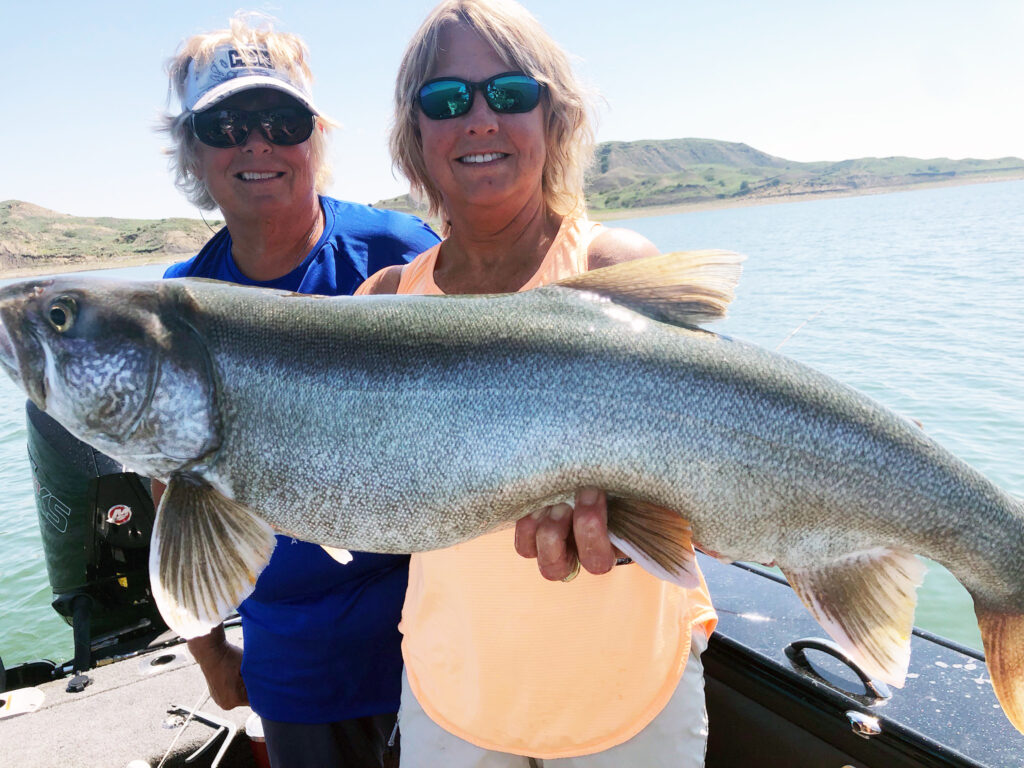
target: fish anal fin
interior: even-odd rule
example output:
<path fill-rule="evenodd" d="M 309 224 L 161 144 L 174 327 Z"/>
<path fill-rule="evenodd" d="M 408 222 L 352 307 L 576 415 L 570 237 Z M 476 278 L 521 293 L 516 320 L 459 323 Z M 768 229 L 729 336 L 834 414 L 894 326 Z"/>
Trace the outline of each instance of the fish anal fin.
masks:
<path fill-rule="evenodd" d="M 1002 611 L 988 610 L 976 599 L 975 609 L 982 636 L 988 670 L 991 677 L 995 693 L 1007 717 L 1018 730 L 1024 733 L 1024 615 Z"/>
<path fill-rule="evenodd" d="M 670 253 L 601 268 L 558 281 L 555 285 L 598 294 L 655 320 L 691 327 L 723 317 L 732 300 L 741 272 L 742 255 L 726 250 L 703 250 Z"/>
<path fill-rule="evenodd" d="M 924 563 L 908 551 L 894 548 L 878 548 L 856 553 L 813 567 L 780 566 L 796 593 L 829 635 L 872 677 L 895 687 L 902 687 L 908 670 L 917 587 L 922 583 L 926 569 Z"/>
<path fill-rule="evenodd" d="M 176 475 L 171 477 L 158 508 L 150 551 L 150 578 L 156 604 L 168 626 L 182 637 L 191 638 L 207 634 L 234 610 L 253 591 L 257 577 L 269 560 L 276 542 L 273 529 L 244 506 L 226 497 L 210 485 L 190 476 Z"/>
<path fill-rule="evenodd" d="M 613 543 L 651 574 L 686 588 L 694 588 L 700 585 L 690 525 L 678 512 L 639 500 L 610 496 L 607 500 L 609 538 Z"/>

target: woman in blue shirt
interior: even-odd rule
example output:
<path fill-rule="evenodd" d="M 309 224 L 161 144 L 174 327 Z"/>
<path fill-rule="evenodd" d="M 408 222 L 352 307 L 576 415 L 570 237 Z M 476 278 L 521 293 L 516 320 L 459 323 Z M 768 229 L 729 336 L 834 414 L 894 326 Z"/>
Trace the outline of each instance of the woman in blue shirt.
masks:
<path fill-rule="evenodd" d="M 429 227 L 414 217 L 331 199 L 321 194 L 329 175 L 325 161 L 327 121 L 312 102 L 306 47 L 298 37 L 274 31 L 266 19 L 235 15 L 230 29 L 189 37 L 169 65 L 171 83 L 182 104 L 181 113 L 165 117 L 177 185 L 201 209 L 219 208 L 226 224 L 194 258 L 169 268 L 164 277 L 195 276 L 325 295 L 350 294 L 369 275 L 386 266 L 405 262 L 439 241 Z M 217 704 L 223 708 L 249 704 L 260 716 L 273 768 L 338 765 L 377 767 L 385 764 L 399 700 L 402 661 L 397 627 L 407 582 L 408 557 L 354 552 L 350 563 L 338 563 L 320 547 L 279 535 L 272 559 L 241 607 L 244 651 L 228 643 L 222 627 L 189 642 Z M 155 501 L 164 488 L 154 482 Z"/>

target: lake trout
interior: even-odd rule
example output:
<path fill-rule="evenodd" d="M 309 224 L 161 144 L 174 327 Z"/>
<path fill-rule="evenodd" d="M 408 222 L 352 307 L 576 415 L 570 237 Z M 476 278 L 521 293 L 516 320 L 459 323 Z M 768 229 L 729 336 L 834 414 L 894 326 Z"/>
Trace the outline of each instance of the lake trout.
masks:
<path fill-rule="evenodd" d="M 602 269 L 525 292 L 498 296 L 388 296 L 320 298 L 199 280 L 121 283 L 69 278 L 25 282 L 0 289 L 0 364 L 36 404 L 74 434 L 143 475 L 167 481 L 155 524 L 150 560 L 153 592 L 167 623 L 186 638 L 206 633 L 248 595 L 272 551 L 275 530 L 331 548 L 400 553 L 445 547 L 488 532 L 588 485 L 607 490 L 612 541 L 651 571 L 688 587 L 695 583 L 693 543 L 725 559 L 776 563 L 823 628 L 873 677 L 900 687 L 907 672 L 914 607 L 926 556 L 945 565 L 972 594 L 996 694 L 1014 726 L 1024 729 L 1024 505 L 945 450 L 914 424 L 825 375 L 777 354 L 704 330 L 702 324 L 724 314 L 739 276 L 741 256 L 714 251 L 667 255 Z"/>

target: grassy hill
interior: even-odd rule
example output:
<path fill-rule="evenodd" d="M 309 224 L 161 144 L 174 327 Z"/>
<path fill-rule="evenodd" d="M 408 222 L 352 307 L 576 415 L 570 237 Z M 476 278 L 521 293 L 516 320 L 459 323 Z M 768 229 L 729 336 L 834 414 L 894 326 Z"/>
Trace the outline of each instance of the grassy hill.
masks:
<path fill-rule="evenodd" d="M 598 145 L 595 164 L 588 177 L 587 190 L 588 206 L 595 211 L 676 205 L 701 201 L 757 199 L 829 194 L 854 194 L 896 187 L 908 187 L 939 182 L 961 182 L 1024 177 L 1024 160 L 1017 158 L 982 160 L 921 159 L 904 157 L 864 158 L 834 162 L 795 162 L 763 153 L 746 145 L 705 139 L 680 139 L 663 141 L 610 142 Z"/>
<path fill-rule="evenodd" d="M 193 255 L 213 233 L 203 221 L 180 218 L 153 220 L 120 219 L 105 217 L 75 217 L 16 200 L 0 201 L 0 276 L 13 277 L 48 271 L 68 271 L 171 261 Z M 215 230 L 223 225 L 221 221 L 210 221 Z"/>
<path fill-rule="evenodd" d="M 923 159 L 905 157 L 865 158 L 840 161 L 798 162 L 766 154 L 745 144 L 693 138 L 685 139 L 602 143 L 597 147 L 595 161 L 587 177 L 586 191 L 589 210 L 599 218 L 602 213 L 720 201 L 740 203 L 761 201 L 772 198 L 809 198 L 826 194 L 857 194 L 940 183 L 967 183 L 1000 179 L 1024 178 L 1024 159 L 1011 157 L 992 160 L 935 158 Z M 379 202 L 375 205 L 422 213 L 407 195 Z"/>

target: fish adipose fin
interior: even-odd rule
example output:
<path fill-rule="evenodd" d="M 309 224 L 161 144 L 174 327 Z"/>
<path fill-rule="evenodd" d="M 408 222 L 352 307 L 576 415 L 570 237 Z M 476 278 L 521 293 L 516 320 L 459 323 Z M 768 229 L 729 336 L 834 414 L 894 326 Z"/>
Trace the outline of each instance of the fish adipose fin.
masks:
<path fill-rule="evenodd" d="M 917 587 L 922 583 L 926 569 L 924 563 L 908 551 L 894 548 L 880 548 L 849 555 L 830 563 L 812 568 L 797 568 L 780 565 L 790 584 L 806 606 L 830 636 L 872 677 L 895 687 L 903 687 L 909 664 L 910 646 Z"/>
<path fill-rule="evenodd" d="M 734 291 L 740 277 L 744 256 L 726 250 L 702 250 L 670 253 L 598 269 L 558 281 L 555 285 L 598 294 L 655 320 L 688 327 L 692 327 L 724 317 L 728 306 L 734 298 Z"/>
<path fill-rule="evenodd" d="M 1024 733 L 1024 615 L 986 609 L 980 600 L 975 599 L 975 610 L 982 636 L 988 670 L 992 680 L 994 691 L 1007 717 L 1018 730 Z"/>
<path fill-rule="evenodd" d="M 685 588 L 694 588 L 700 585 L 690 525 L 678 512 L 637 500 L 610 496 L 607 500 L 609 537 L 612 543 L 653 575 Z"/>
<path fill-rule="evenodd" d="M 150 576 L 154 597 L 161 614 L 170 628 L 186 639 L 207 634 L 234 610 L 253 591 L 257 577 L 269 560 L 276 542 L 273 529 L 245 507 L 227 498 L 205 482 L 186 476 L 176 475 L 171 478 L 160 502 L 154 527 L 150 556 Z"/>

